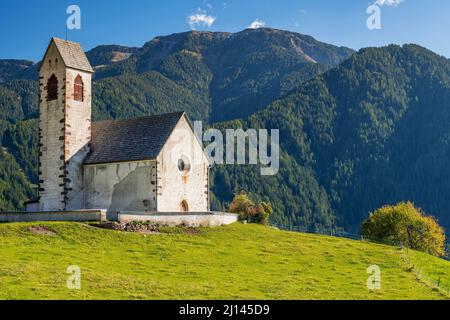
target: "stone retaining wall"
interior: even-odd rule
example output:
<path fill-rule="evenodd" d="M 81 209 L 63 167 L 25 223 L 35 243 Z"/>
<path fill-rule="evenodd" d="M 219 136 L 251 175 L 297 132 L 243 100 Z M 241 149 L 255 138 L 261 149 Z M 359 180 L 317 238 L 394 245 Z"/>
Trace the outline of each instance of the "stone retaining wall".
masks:
<path fill-rule="evenodd" d="M 88 221 L 102 221 L 106 220 L 106 210 L 84 210 L 80 211 L 75 211 L 53 212 L 0 212 L 0 223 L 15 222 L 33 222 L 56 221 L 65 221 L 69 222 Z"/>
<path fill-rule="evenodd" d="M 81 210 L 79 211 L 49 212 L 0 212 L 0 223 L 17 222 L 34 222 L 57 221 L 75 222 L 92 221 L 104 221 L 109 220 L 123 222 L 139 221 L 146 222 L 153 222 L 161 225 L 174 226 L 184 225 L 192 227 L 197 227 L 202 226 L 209 227 L 218 226 L 231 224 L 238 221 L 238 215 L 234 214 L 217 212 L 179 213 L 162 213 L 140 212 L 120 212 L 113 216 L 108 214 L 106 210 Z"/>
<path fill-rule="evenodd" d="M 137 221 L 146 222 L 154 222 L 162 225 L 173 226 L 185 225 L 191 227 L 197 227 L 201 226 L 210 227 L 226 225 L 231 224 L 238 221 L 238 215 L 234 214 L 213 212 L 209 213 L 188 213 L 184 214 L 180 213 L 144 213 L 122 212 L 118 214 L 118 222 L 126 222 Z"/>

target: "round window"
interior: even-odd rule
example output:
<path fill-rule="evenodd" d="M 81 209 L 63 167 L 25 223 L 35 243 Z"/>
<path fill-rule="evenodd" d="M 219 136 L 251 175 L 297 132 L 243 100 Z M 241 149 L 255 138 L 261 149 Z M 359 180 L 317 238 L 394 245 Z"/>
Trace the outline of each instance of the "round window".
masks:
<path fill-rule="evenodd" d="M 191 169 L 191 163 L 188 157 L 187 156 L 183 156 L 179 158 L 178 163 L 178 168 L 179 172 L 183 175 L 187 175 L 190 173 Z"/>

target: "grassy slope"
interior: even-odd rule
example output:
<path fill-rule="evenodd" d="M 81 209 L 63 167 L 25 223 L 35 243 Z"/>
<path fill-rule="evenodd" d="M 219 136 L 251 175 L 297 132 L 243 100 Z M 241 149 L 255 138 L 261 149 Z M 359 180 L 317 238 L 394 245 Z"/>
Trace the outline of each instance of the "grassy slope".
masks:
<path fill-rule="evenodd" d="M 18 224 L 0 225 L 0 298 L 13 299 L 23 298 L 78 299 L 142 299 L 333 299 L 438 299 L 444 297 L 418 281 L 412 272 L 407 272 L 401 267 L 400 250 L 396 248 L 328 237 L 284 232 L 260 226 L 238 224 L 204 231 L 198 235 L 176 234 L 146 235 L 115 232 L 94 228 L 83 224 L 65 223 L 41 223 L 57 233 L 53 236 L 32 234 L 27 230 L 31 224 Z M 372 293 L 366 288 L 367 267 L 373 264 L 380 265 L 382 272 L 382 291 Z M 79 265 L 82 270 L 82 291 L 71 291 L 66 288 L 66 268 L 70 265 Z M 450 274 L 450 263 L 433 258 L 428 271 Z M 425 265 L 424 255 L 420 256 Z"/>
<path fill-rule="evenodd" d="M 446 295 L 447 294 L 450 298 L 450 270 L 449 268 L 450 262 L 442 263 L 441 259 L 435 257 L 431 257 L 425 253 L 419 252 L 411 252 L 411 250 L 408 254 L 408 258 L 407 263 L 414 265 L 414 271 L 419 278 L 425 283 L 429 285 L 434 286 L 439 282 L 440 286 Z"/>

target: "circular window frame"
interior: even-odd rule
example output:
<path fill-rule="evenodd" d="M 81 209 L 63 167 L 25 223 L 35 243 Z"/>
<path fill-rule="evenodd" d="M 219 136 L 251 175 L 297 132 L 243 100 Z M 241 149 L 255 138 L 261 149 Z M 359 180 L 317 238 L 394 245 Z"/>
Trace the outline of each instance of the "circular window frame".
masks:
<path fill-rule="evenodd" d="M 188 176 L 191 173 L 192 169 L 192 163 L 191 158 L 185 155 L 181 155 L 178 159 L 177 164 L 177 168 L 180 174 L 184 177 Z M 181 169 L 180 166 L 180 162 L 183 161 L 184 167 L 186 169 Z M 187 166 L 188 168 L 185 167 Z"/>

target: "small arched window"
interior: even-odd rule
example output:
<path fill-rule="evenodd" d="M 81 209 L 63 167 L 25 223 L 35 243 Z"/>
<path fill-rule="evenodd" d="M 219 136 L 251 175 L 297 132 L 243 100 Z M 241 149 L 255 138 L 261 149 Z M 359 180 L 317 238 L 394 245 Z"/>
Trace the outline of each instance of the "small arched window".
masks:
<path fill-rule="evenodd" d="M 189 208 L 188 204 L 186 200 L 183 200 L 180 205 L 181 212 L 189 212 Z"/>
<path fill-rule="evenodd" d="M 79 75 L 76 76 L 74 83 L 74 100 L 83 102 L 84 100 L 84 84 L 81 76 Z"/>
<path fill-rule="evenodd" d="M 51 101 L 59 99 L 58 98 L 58 81 L 55 75 L 53 73 L 52 76 L 48 79 L 47 86 L 47 101 Z"/>

